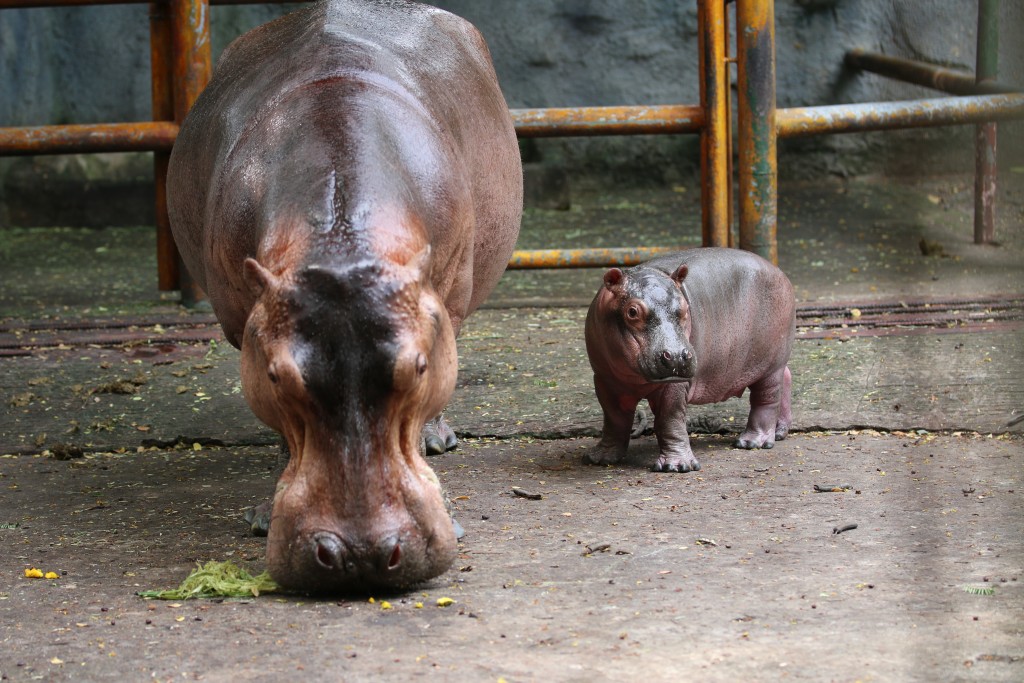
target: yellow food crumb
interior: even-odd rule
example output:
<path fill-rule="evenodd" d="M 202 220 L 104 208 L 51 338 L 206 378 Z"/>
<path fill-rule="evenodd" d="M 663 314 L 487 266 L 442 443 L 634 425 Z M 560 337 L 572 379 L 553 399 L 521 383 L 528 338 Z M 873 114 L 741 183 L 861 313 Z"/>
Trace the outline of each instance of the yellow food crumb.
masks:
<path fill-rule="evenodd" d="M 370 597 L 368 601 L 370 604 L 374 604 L 376 601 L 374 597 Z"/>
<path fill-rule="evenodd" d="M 59 575 L 57 573 L 50 571 L 52 572 L 47 572 L 44 576 L 45 579 L 53 580 L 59 578 Z"/>
<path fill-rule="evenodd" d="M 422 609 L 423 607 L 423 603 L 421 602 L 416 602 L 413 606 L 417 609 Z"/>
<path fill-rule="evenodd" d="M 392 609 L 392 604 L 387 601 L 381 601 L 380 606 L 381 610 L 388 610 Z"/>
<path fill-rule="evenodd" d="M 436 604 L 440 607 L 446 607 L 452 605 L 455 601 L 448 597 L 442 597 L 437 600 Z"/>
<path fill-rule="evenodd" d="M 24 570 L 24 574 L 26 578 L 43 578 L 44 575 L 42 571 L 36 568 L 30 568 Z"/>

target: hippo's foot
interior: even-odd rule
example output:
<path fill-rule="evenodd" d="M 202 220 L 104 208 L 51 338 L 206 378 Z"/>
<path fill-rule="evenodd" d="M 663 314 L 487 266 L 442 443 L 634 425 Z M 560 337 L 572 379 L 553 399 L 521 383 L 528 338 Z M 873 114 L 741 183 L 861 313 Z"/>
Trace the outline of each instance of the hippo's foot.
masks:
<path fill-rule="evenodd" d="M 245 522 L 249 524 L 253 536 L 264 537 L 268 535 L 270 526 L 273 504 L 273 500 L 267 500 L 247 510 L 244 515 Z"/>
<path fill-rule="evenodd" d="M 428 455 L 436 455 L 444 453 L 457 447 L 458 440 L 454 432 L 441 415 L 425 423 L 422 433 L 424 452 Z"/>
<path fill-rule="evenodd" d="M 789 431 L 789 424 L 785 423 L 779 422 L 776 427 L 775 434 L 775 441 L 781 441 L 785 439 L 788 435 Z"/>
<path fill-rule="evenodd" d="M 601 465 L 606 465 L 615 464 L 621 462 L 625 457 L 626 450 L 618 446 L 609 446 L 600 443 L 585 453 L 583 457 L 584 464 Z"/>
<path fill-rule="evenodd" d="M 646 411 L 642 405 L 638 405 L 635 412 L 633 426 L 630 434 L 631 438 L 638 438 L 649 432 L 650 421 Z"/>
<path fill-rule="evenodd" d="M 761 448 L 764 449 L 769 449 L 773 448 L 776 437 L 774 433 L 767 434 L 751 430 L 745 430 L 736 441 L 733 445 L 737 448 L 748 449 L 748 450 Z"/>
<path fill-rule="evenodd" d="M 684 473 L 692 471 L 700 471 L 701 465 L 691 452 L 678 455 L 673 455 L 661 453 L 658 458 L 652 466 L 651 470 L 657 472 L 675 472 Z"/>

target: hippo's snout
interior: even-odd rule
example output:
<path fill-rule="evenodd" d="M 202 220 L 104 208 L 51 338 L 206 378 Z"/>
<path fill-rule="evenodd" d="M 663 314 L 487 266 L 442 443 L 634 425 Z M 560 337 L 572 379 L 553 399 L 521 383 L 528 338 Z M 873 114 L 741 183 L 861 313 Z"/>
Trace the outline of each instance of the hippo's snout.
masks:
<path fill-rule="evenodd" d="M 674 349 L 664 348 L 659 352 L 652 354 L 647 362 L 642 362 L 641 367 L 647 381 L 658 383 L 685 382 L 691 380 L 695 374 L 696 365 L 693 351 L 686 346 L 679 346 Z"/>
<path fill-rule="evenodd" d="M 312 535 L 309 550 L 320 569 L 329 572 L 342 572 L 354 577 L 363 576 L 383 576 L 399 570 L 402 560 L 402 552 L 401 543 L 397 535 L 390 535 L 372 544 L 360 545 L 347 544 L 338 535 L 331 532 L 323 531 Z"/>
<path fill-rule="evenodd" d="M 663 381 L 679 381 L 692 378 L 693 374 L 693 354 L 688 348 L 682 348 L 674 352 L 666 349 L 661 353 L 661 366 L 666 374 L 663 378 Z"/>
<path fill-rule="evenodd" d="M 437 575 L 448 567 L 454 553 L 454 533 L 449 519 L 443 535 L 425 537 L 409 529 L 357 538 L 344 533 L 320 529 L 298 533 L 294 541 L 285 545 L 280 554 L 272 552 L 267 562 L 273 576 L 283 587 L 313 592 L 344 592 L 374 589 L 403 589 Z M 271 526 L 272 536 L 276 520 Z"/>

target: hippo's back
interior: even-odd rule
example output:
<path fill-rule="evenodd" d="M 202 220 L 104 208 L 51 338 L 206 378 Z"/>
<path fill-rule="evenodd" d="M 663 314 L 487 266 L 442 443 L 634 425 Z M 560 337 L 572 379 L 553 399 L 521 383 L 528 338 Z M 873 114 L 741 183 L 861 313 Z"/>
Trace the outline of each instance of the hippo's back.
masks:
<path fill-rule="evenodd" d="M 482 37 L 469 22 L 439 9 L 404 0 L 323 0 L 252 30 L 229 45 L 218 62 L 214 76 L 186 119 L 172 153 L 168 182 L 168 199 L 173 231 L 187 268 L 209 295 L 230 339 L 237 332 L 252 303 L 241 278 L 244 258 L 259 256 L 279 202 L 289 201 L 330 207 L 335 187 L 321 191 L 333 174 L 358 176 L 360 159 L 380 156 L 359 149 L 375 131 L 349 130 L 365 108 L 379 108 L 380 98 L 391 98 L 397 108 L 423 119 L 423 128 L 441 139 L 428 141 L 436 149 L 451 149 L 451 169 L 441 168 L 435 196 L 445 196 L 444 185 L 468 187 L 474 224 L 473 293 L 466 315 L 490 291 L 503 270 L 515 242 L 521 208 L 521 170 L 514 130 Z M 435 251 L 440 257 L 470 236 L 444 234 L 446 220 L 423 220 Z M 341 169 L 335 159 L 340 153 L 350 155 Z M 306 235 L 295 235 L 294 244 L 306 244 Z M 294 149 L 310 158 L 296 162 Z M 294 229 L 316 232 L 313 224 Z"/>

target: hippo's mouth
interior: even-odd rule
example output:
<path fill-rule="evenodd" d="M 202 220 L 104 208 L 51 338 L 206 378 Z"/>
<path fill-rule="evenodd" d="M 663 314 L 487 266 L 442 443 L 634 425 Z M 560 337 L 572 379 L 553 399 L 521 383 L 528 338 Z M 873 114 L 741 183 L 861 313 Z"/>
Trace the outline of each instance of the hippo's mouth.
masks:
<path fill-rule="evenodd" d="M 674 375 L 668 375 L 670 376 L 648 378 L 649 382 L 658 384 L 665 383 L 684 383 L 688 384 L 692 382 L 693 377 L 685 377 Z"/>

